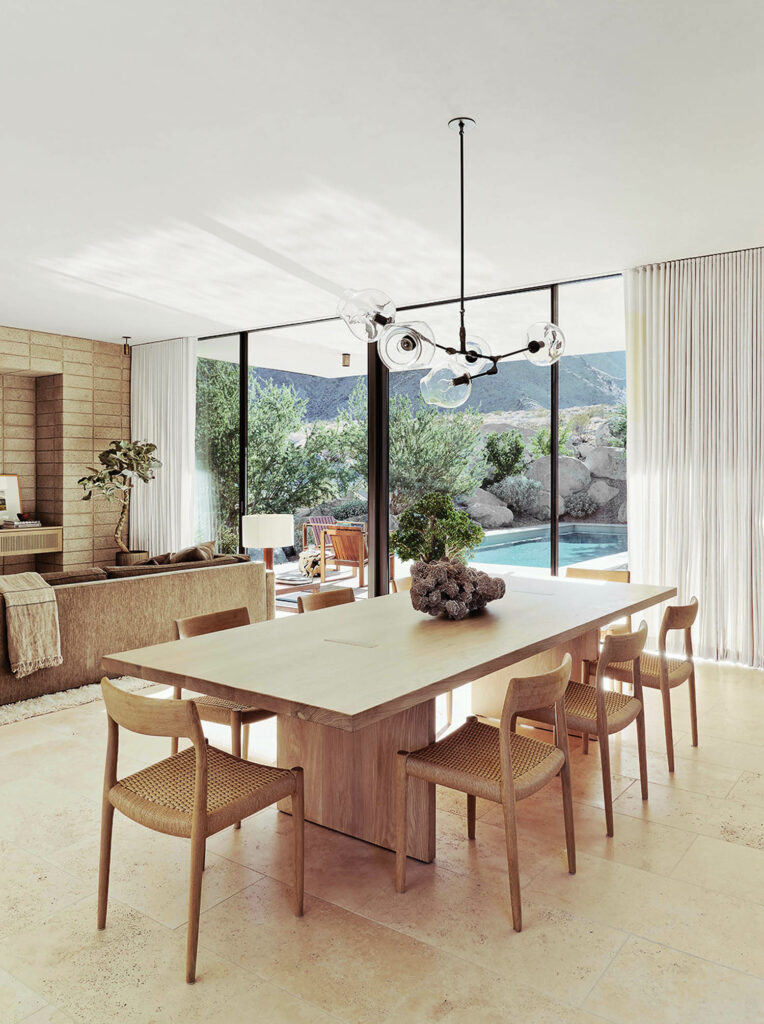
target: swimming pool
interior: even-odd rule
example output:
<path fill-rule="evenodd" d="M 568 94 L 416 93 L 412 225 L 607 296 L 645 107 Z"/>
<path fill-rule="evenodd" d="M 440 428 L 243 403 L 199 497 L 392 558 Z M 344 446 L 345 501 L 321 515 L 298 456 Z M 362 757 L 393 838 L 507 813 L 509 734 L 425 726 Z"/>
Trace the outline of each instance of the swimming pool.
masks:
<path fill-rule="evenodd" d="M 468 561 L 472 563 L 548 568 L 550 563 L 550 546 L 549 527 L 533 527 L 489 533 Z M 561 524 L 559 530 L 559 565 L 564 566 L 619 554 L 625 554 L 627 547 L 626 525 L 617 524 L 595 524 L 589 525 Z"/>

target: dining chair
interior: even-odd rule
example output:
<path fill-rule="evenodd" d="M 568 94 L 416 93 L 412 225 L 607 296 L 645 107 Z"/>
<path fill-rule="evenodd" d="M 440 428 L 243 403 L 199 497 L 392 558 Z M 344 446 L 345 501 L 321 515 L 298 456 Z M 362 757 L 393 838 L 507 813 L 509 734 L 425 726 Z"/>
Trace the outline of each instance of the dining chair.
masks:
<path fill-rule="evenodd" d="M 684 682 L 688 681 L 692 745 L 698 747 L 698 734 L 695 678 L 691 629 L 698 615 L 698 600 L 693 597 L 688 605 L 669 605 L 665 610 L 659 633 L 658 654 L 642 654 L 640 667 L 642 686 L 660 690 L 662 699 L 668 767 L 669 772 L 674 772 L 674 757 L 671 700 L 670 691 Z M 684 635 L 684 657 L 670 657 L 667 652 L 667 637 L 670 631 L 682 631 Z M 633 677 L 629 662 L 621 664 L 611 664 L 608 669 L 608 677 L 631 684 Z"/>
<path fill-rule="evenodd" d="M 640 663 L 647 634 L 647 624 L 643 621 L 636 632 L 624 634 L 610 634 L 605 637 L 601 653 L 596 661 L 584 660 L 583 683 L 570 682 L 565 693 L 565 713 L 568 729 L 581 731 L 584 736 L 597 735 L 600 752 L 607 835 L 613 837 L 614 823 L 610 764 L 609 735 L 620 732 L 636 720 L 636 724 L 642 800 L 648 800 L 645 724 Z M 611 669 L 616 664 L 629 665 L 634 688 L 634 696 L 618 693 L 605 687 L 605 678 L 611 678 Z M 526 713 L 525 718 L 553 724 L 553 718 L 548 708 Z M 595 675 L 595 685 L 589 685 L 593 670 Z"/>
<path fill-rule="evenodd" d="M 470 716 L 464 725 L 446 737 L 414 752 L 398 751 L 396 776 L 396 855 L 395 888 L 404 893 L 406 884 L 408 778 L 412 777 L 467 793 L 467 833 L 470 840 L 475 838 L 476 798 L 480 797 L 503 805 L 513 928 L 519 932 L 522 928 L 522 918 L 515 804 L 550 783 L 557 775 L 561 775 L 563 811 L 569 872 L 575 875 L 575 844 L 567 727 L 565 718 L 564 697 L 571 670 L 571 657 L 567 653 L 559 667 L 541 675 L 510 679 L 498 727 L 479 722 L 475 716 Z M 547 743 L 513 731 L 510 724 L 518 714 L 530 709 L 554 705 L 555 743 Z"/>
<path fill-rule="evenodd" d="M 630 572 L 626 570 L 614 570 L 598 569 L 570 566 L 566 568 L 565 574 L 567 578 L 608 582 L 630 583 Z M 600 637 L 610 633 L 632 633 L 632 622 L 631 615 L 627 615 L 622 619 L 610 624 L 600 631 Z"/>
<path fill-rule="evenodd" d="M 391 579 L 390 584 L 393 595 L 394 594 L 411 591 L 413 576 L 407 576 L 399 579 Z M 449 690 L 445 695 L 446 701 L 446 719 L 445 728 L 451 727 L 453 719 L 453 691 Z"/>
<path fill-rule="evenodd" d="M 355 602 L 355 592 L 350 588 L 337 588 L 313 594 L 305 594 L 297 597 L 298 613 L 304 613 Z"/>
<path fill-rule="evenodd" d="M 294 843 L 294 914 L 302 916 L 304 879 L 304 787 L 302 767 L 286 769 L 252 763 L 206 744 L 196 701 L 152 698 L 122 691 L 105 678 L 100 681 L 107 714 L 108 737 L 103 790 L 97 924 L 101 931 L 106 924 L 114 809 L 119 810 L 130 819 L 153 830 L 191 840 L 189 911 L 186 959 L 186 982 L 195 982 L 201 894 L 206 838 L 282 799 L 290 797 Z M 139 734 L 190 739 L 192 746 L 124 778 L 117 778 L 119 727 Z"/>
<path fill-rule="evenodd" d="M 232 737 L 231 749 L 233 754 L 246 760 L 248 756 L 250 724 L 274 717 L 272 712 L 214 696 L 199 695 L 192 698 L 197 707 L 201 720 L 230 726 Z M 175 620 L 178 639 L 185 639 L 251 624 L 246 606 L 232 609 Z M 171 741 L 171 753 L 178 753 L 178 737 Z M 182 687 L 175 686 L 174 699 L 182 698 Z M 234 826 L 240 829 L 240 822 Z"/>

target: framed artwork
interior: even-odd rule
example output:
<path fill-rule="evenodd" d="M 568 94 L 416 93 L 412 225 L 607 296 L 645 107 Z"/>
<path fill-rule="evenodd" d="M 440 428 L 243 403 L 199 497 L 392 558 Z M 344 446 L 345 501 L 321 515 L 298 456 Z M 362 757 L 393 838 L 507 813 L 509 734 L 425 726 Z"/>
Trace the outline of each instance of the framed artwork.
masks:
<path fill-rule="evenodd" d="M 22 510 L 19 485 L 19 479 L 18 475 L 0 475 L 0 520 L 7 519 L 16 520 L 18 515 Z"/>

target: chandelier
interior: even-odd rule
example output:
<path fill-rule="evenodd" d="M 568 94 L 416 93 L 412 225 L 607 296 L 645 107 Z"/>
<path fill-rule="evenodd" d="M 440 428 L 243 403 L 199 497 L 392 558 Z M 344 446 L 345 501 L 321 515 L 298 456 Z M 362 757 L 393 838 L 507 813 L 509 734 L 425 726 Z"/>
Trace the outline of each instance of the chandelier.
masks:
<path fill-rule="evenodd" d="M 460 299 L 458 345 L 445 345 L 439 342 L 428 324 L 419 321 L 396 323 L 396 308 L 391 298 L 379 290 L 345 291 L 338 305 L 337 313 L 357 339 L 376 344 L 381 361 L 392 371 L 429 369 L 420 382 L 421 396 L 427 404 L 454 409 L 464 404 L 471 395 L 473 379 L 498 374 L 498 362 L 521 353 L 535 365 L 548 366 L 556 362 L 564 352 L 565 338 L 559 327 L 550 322 L 536 322 L 528 328 L 524 346 L 496 355 L 484 340 L 467 334 L 465 323 L 464 171 L 464 133 L 475 126 L 475 119 L 457 116 L 447 124 L 459 133 L 460 163 Z"/>

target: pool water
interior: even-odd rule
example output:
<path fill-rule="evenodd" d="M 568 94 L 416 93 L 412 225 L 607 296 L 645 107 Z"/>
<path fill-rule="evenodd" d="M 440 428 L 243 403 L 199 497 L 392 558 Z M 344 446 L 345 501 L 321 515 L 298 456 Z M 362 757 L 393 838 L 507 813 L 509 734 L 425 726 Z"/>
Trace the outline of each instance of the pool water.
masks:
<path fill-rule="evenodd" d="M 548 567 L 550 563 L 550 542 L 548 530 L 543 535 L 513 536 L 512 530 L 503 533 L 487 536 L 471 557 L 469 562 L 532 567 Z M 561 530 L 559 540 L 559 565 L 563 566 L 625 552 L 627 546 L 624 528 L 615 527 L 613 532 L 585 530 L 586 528 L 573 527 L 565 532 Z"/>

